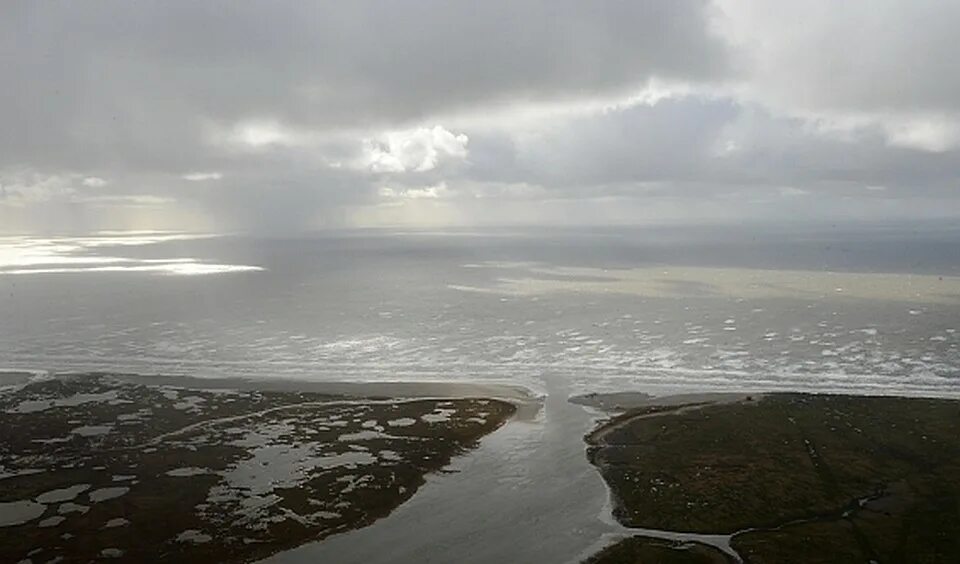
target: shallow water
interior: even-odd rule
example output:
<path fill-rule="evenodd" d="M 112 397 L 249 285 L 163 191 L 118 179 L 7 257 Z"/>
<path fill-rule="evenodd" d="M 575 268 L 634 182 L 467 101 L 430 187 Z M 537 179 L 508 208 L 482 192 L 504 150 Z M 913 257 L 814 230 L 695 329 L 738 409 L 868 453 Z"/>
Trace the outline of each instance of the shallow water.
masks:
<path fill-rule="evenodd" d="M 38 518 L 42 515 L 46 508 L 45 505 L 29 500 L 23 500 L 19 501 L 5 502 L 0 503 L 0 527 L 19 525 Z"/>

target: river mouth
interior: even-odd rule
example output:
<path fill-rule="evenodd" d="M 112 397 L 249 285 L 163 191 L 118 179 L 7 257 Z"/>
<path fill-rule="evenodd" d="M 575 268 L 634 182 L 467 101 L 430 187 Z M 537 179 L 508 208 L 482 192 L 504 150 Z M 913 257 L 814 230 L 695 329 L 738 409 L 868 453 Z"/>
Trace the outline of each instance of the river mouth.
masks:
<path fill-rule="evenodd" d="M 587 409 L 569 402 L 570 385 L 560 379 L 545 379 L 542 409 L 535 418 L 516 418 L 483 439 L 477 449 L 455 460 L 443 473 L 431 475 L 417 494 L 387 517 L 374 524 L 272 556 L 262 562 L 277 564 L 293 564 L 324 561 L 343 563 L 448 562 L 479 563 L 500 562 L 581 562 L 608 535 L 627 531 L 609 518 L 608 492 L 597 470 L 588 463 L 583 436 L 593 428 L 597 419 Z"/>

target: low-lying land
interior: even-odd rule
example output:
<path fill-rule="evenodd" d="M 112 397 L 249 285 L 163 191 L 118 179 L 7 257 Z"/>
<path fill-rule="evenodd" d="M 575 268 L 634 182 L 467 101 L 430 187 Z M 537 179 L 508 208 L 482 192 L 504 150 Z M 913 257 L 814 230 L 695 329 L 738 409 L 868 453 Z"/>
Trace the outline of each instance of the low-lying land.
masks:
<path fill-rule="evenodd" d="M 588 455 L 612 490 L 616 520 L 629 528 L 648 529 L 600 552 L 589 561 L 598 564 L 646 562 L 708 563 L 745 561 L 749 563 L 960 562 L 960 402 L 951 400 L 794 394 L 775 394 L 713 404 L 708 399 L 666 406 L 646 405 L 619 414 L 587 436 Z M 697 542 L 698 535 L 709 535 L 724 542 Z M 676 539 L 677 533 L 693 533 L 686 539 Z"/>
<path fill-rule="evenodd" d="M 49 562 L 59 557 L 68 562 L 111 560 L 123 562 L 237 562 L 254 560 L 293 546 L 368 524 L 384 516 L 415 493 L 427 473 L 441 470 L 456 455 L 475 445 L 479 438 L 503 424 L 516 410 L 511 403 L 490 399 L 435 399 L 357 398 L 322 393 L 151 385 L 133 379 L 98 374 L 27 380 L 0 391 L 0 562 Z"/>

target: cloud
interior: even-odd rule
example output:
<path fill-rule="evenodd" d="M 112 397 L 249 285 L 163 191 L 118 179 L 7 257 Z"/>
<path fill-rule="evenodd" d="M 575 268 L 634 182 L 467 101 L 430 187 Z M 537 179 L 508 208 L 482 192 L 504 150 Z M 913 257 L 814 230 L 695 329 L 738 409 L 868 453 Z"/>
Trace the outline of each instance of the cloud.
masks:
<path fill-rule="evenodd" d="M 952 70 L 956 26 L 960 21 L 960 5 L 932 0 L 901 2 L 894 0 L 855 0 L 839 4 L 826 0 L 799 2 L 772 2 L 761 0 L 717 0 L 713 28 L 729 42 L 732 64 L 739 69 L 735 90 L 737 97 L 762 104 L 774 111 L 833 123 L 836 128 L 860 128 L 869 124 L 884 132 L 890 145 L 940 153 L 960 146 L 960 74 Z"/>
<path fill-rule="evenodd" d="M 9 174 L 0 177 L 0 205 L 14 206 L 21 207 L 34 203 L 70 199 L 77 193 L 76 179 L 68 175 L 46 175 L 31 173 Z"/>
<path fill-rule="evenodd" d="M 387 200 L 404 199 L 409 199 L 413 200 L 422 199 L 437 199 L 446 197 L 451 193 L 444 181 L 436 185 L 411 188 L 394 188 L 385 186 L 380 188 L 378 195 Z"/>
<path fill-rule="evenodd" d="M 109 183 L 104 179 L 93 176 L 83 178 L 82 183 L 84 186 L 96 188 L 102 187 L 107 185 Z"/>
<path fill-rule="evenodd" d="M 223 174 L 219 172 L 195 172 L 191 173 L 188 173 L 181 176 L 183 179 L 192 182 L 199 182 L 219 180 L 223 178 Z"/>
<path fill-rule="evenodd" d="M 902 147 L 932 152 L 944 152 L 960 147 L 960 123 L 947 117 L 938 118 L 916 118 L 885 124 L 889 144 Z"/>
<path fill-rule="evenodd" d="M 794 197 L 805 196 L 810 194 L 810 192 L 806 190 L 797 188 L 790 186 L 784 186 L 777 189 L 780 195 L 784 197 Z"/>
<path fill-rule="evenodd" d="M 225 137 L 226 143 L 257 149 L 269 147 L 287 147 L 299 145 L 305 142 L 303 134 L 294 131 L 276 121 L 248 121 L 235 124 Z"/>
<path fill-rule="evenodd" d="M 714 26 L 734 48 L 730 52 L 743 73 L 750 94 L 777 104 L 818 111 L 846 111 L 855 113 L 949 111 L 960 111 L 960 76 L 952 68 L 957 23 L 960 19 L 960 5 L 936 0 L 854 0 L 838 3 L 827 0 L 796 2 L 757 0 L 718 0 Z"/>
<path fill-rule="evenodd" d="M 194 143 L 209 127 L 232 128 L 238 123 L 237 139 L 253 146 L 285 144 L 284 123 L 310 130 L 353 128 L 383 129 L 423 120 L 442 112 L 473 111 L 485 105 L 588 97 L 597 93 L 628 92 L 654 75 L 706 81 L 723 74 L 725 46 L 708 32 L 705 5 L 702 1 L 607 3 L 597 8 L 570 0 L 468 2 L 437 0 L 416 3 L 344 2 L 313 6 L 294 1 L 231 3 L 229 10 L 153 0 L 134 4 L 117 0 L 83 7 L 69 3 L 41 6 L 24 3 L 9 7 L 0 21 L 0 50 L 11 55 L 0 62 L 5 83 L 22 86 L 0 91 L 5 126 L 0 134 L 0 155 L 36 164 L 104 162 L 119 156 L 146 164 L 193 161 Z"/>
<path fill-rule="evenodd" d="M 389 132 L 376 139 L 364 139 L 364 152 L 359 166 L 376 173 L 423 172 L 435 169 L 442 159 L 466 159 L 468 139 L 466 134 L 455 134 L 438 125 L 432 128 L 418 128 L 410 130 Z"/>

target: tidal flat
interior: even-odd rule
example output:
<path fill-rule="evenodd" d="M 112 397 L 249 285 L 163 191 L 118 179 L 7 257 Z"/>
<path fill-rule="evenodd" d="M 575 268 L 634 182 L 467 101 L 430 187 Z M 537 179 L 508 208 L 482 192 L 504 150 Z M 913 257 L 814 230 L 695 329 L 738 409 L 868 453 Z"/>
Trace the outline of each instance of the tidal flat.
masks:
<path fill-rule="evenodd" d="M 656 398 L 611 417 L 587 436 L 588 455 L 610 488 L 615 519 L 635 533 L 586 560 L 594 564 L 650 562 L 703 563 L 736 562 L 756 563 L 959 562 L 960 554 L 960 401 L 936 399 L 777 393 L 712 401 L 706 396 L 657 405 Z"/>
<path fill-rule="evenodd" d="M 92 561 L 145 562 L 246 562 L 375 522 L 414 495 L 429 473 L 442 471 L 454 457 L 476 446 L 480 438 L 501 426 L 516 412 L 512 402 L 478 397 L 392 397 L 370 393 L 363 397 L 313 391 L 264 390 L 251 386 L 184 386 L 187 378 L 148 384 L 141 378 L 107 374 L 82 374 L 43 378 L 12 374 L 0 392 L 0 562 Z"/>

